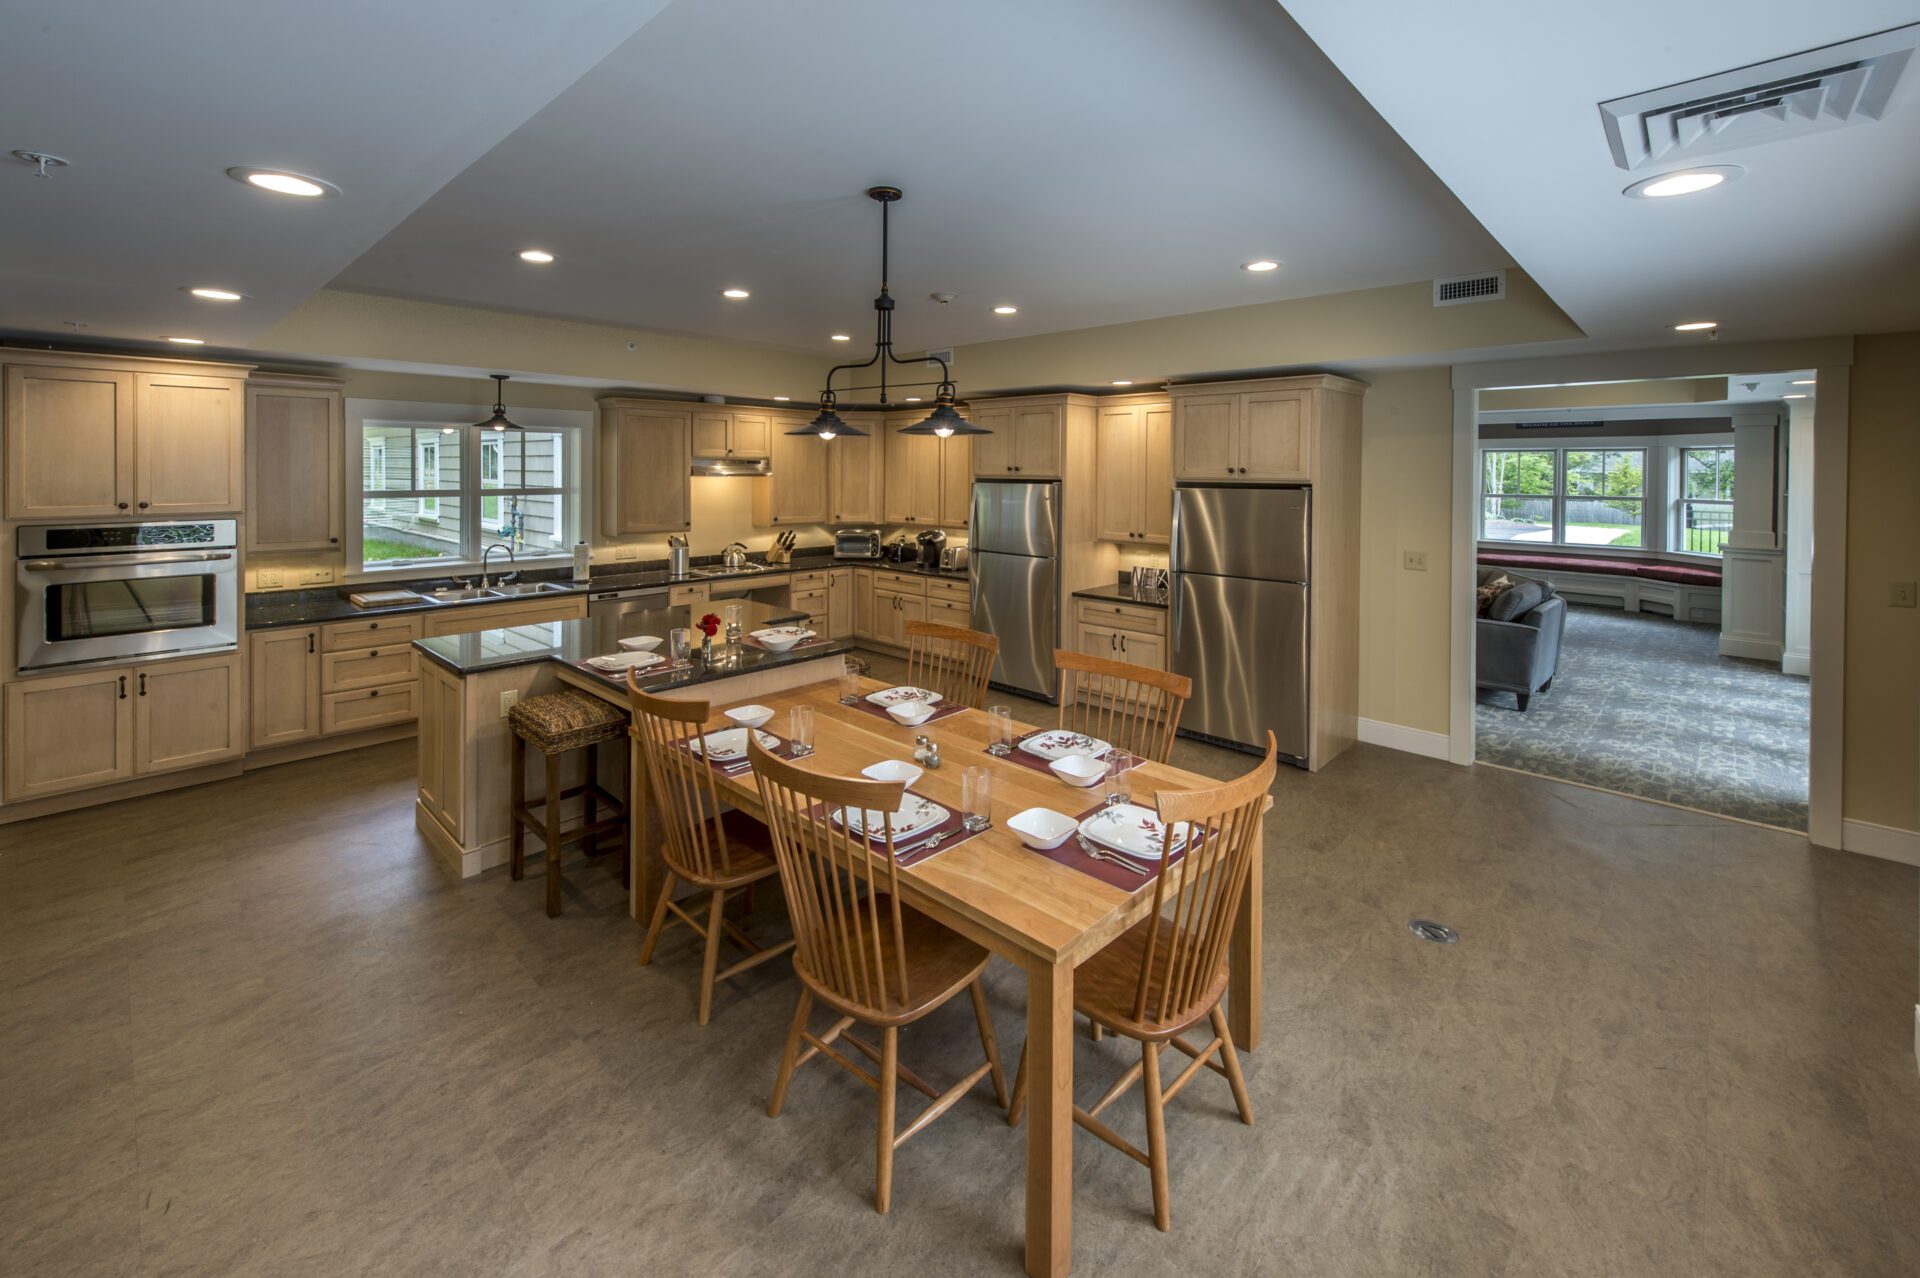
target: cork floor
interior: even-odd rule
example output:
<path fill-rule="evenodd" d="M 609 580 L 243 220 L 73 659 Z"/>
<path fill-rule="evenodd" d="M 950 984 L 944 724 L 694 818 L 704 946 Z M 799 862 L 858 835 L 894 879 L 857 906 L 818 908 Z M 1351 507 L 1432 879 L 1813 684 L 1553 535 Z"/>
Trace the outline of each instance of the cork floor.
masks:
<path fill-rule="evenodd" d="M 24 1274 L 518 1274 L 910 1272 L 922 1275 L 1019 1273 L 1024 1145 L 981 1088 L 900 1152 L 890 1217 L 871 1211 L 874 1099 L 858 1082 L 819 1062 L 802 1071 L 780 1120 L 763 1113 L 795 988 L 777 963 L 722 990 L 710 1028 L 692 1024 L 696 953 L 681 930 L 646 970 L 617 885 L 601 867 L 574 866 L 563 919 L 547 920 L 536 882 L 450 879 L 412 831 L 410 746 L 403 742 L 0 831 L 0 1270 Z M 1373 1274 L 1914 1274 L 1920 1262 L 1920 1082 L 1912 1055 L 1917 871 L 1856 856 L 1812 851 L 1798 838 L 1492 769 L 1473 771 L 1361 746 L 1317 778 L 1284 771 L 1268 828 L 1266 1045 L 1244 1058 L 1258 1126 L 1239 1125 L 1222 1079 L 1204 1074 L 1169 1107 L 1174 1232 L 1154 1231 L 1146 1170 L 1083 1133 L 1075 1145 L 1077 1272 Z M 903 1058 L 939 1083 L 976 1057 L 971 1016 L 963 999 L 904 1035 Z M 1010 1065 L 1022 1038 L 1022 981 L 996 962 L 990 1000 Z M 1084 1103 L 1130 1059 L 1124 1044 L 1081 1040 L 1076 1063 Z M 1183 742 L 1181 765 L 1230 776 L 1245 760 Z M 1416 913 L 1453 923 L 1463 940 L 1443 948 L 1408 935 Z M 1145 1124 L 1132 1098 L 1111 1112 L 1137 1142 Z"/>

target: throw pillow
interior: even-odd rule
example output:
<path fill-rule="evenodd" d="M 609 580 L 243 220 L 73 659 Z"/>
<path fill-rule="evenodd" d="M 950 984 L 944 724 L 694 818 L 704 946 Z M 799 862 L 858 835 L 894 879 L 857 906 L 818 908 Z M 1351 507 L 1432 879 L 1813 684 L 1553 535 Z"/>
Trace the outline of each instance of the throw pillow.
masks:
<path fill-rule="evenodd" d="M 1481 617 L 1488 617 L 1495 598 L 1512 585 L 1512 579 L 1503 573 L 1483 581 L 1476 589 L 1476 616 Z"/>
<path fill-rule="evenodd" d="M 1538 581 L 1522 578 L 1515 582 L 1492 602 L 1488 615 L 1491 619 L 1499 621 L 1512 621 L 1523 617 L 1537 607 L 1546 597 L 1544 584 Z"/>

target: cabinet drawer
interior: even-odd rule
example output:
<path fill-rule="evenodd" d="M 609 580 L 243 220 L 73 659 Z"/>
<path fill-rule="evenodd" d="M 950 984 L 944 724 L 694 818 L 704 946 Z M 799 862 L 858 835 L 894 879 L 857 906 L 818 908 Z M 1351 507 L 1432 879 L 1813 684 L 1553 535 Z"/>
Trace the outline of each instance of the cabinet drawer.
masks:
<path fill-rule="evenodd" d="M 415 681 L 375 688 L 326 694 L 322 698 L 322 734 L 332 734 L 365 729 L 412 721 L 418 716 L 419 683 Z"/>
<path fill-rule="evenodd" d="M 826 589 L 829 583 L 829 573 L 825 571 L 795 572 L 790 579 L 792 588 L 797 592 L 804 590 Z"/>
<path fill-rule="evenodd" d="M 422 618 L 416 615 L 328 623 L 321 628 L 321 646 L 323 653 L 386 645 L 403 646 L 422 635 Z"/>
<path fill-rule="evenodd" d="M 885 571 L 874 572 L 875 589 L 918 597 L 925 597 L 925 579 L 913 574 Z"/>
<path fill-rule="evenodd" d="M 1164 610 L 1127 605 L 1106 604 L 1088 600 L 1075 600 L 1075 616 L 1080 624 L 1165 636 L 1168 616 Z"/>
<path fill-rule="evenodd" d="M 970 599 L 969 583 L 965 581 L 933 579 L 926 582 L 926 590 L 929 601 L 966 605 Z"/>
<path fill-rule="evenodd" d="M 322 656 L 321 688 L 324 693 L 363 689 L 413 680 L 417 673 L 414 653 L 409 643 L 397 642 L 390 646 L 327 653 Z"/>
<path fill-rule="evenodd" d="M 709 602 L 709 588 L 704 585 L 697 586 L 674 586 L 669 589 L 669 605 L 673 607 L 704 605 Z"/>
<path fill-rule="evenodd" d="M 795 611 L 805 611 L 812 614 L 823 614 L 828 608 L 828 593 L 826 589 L 803 590 L 796 588 L 790 592 L 789 607 Z"/>

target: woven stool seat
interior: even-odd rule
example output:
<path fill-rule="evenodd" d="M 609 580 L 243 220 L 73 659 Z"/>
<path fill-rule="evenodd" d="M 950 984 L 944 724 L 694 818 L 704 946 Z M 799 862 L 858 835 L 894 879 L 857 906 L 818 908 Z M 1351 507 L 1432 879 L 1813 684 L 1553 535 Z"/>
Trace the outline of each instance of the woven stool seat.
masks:
<path fill-rule="evenodd" d="M 509 724 L 515 734 L 546 754 L 555 754 L 619 738 L 627 732 L 628 716 L 618 708 L 593 696 L 567 691 L 518 700 L 508 711 Z"/>

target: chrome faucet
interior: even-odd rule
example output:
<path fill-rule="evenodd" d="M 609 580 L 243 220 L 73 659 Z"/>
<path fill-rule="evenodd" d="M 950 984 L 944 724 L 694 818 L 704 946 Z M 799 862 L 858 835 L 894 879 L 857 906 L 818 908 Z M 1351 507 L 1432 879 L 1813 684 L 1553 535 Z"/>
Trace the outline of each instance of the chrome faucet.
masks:
<path fill-rule="evenodd" d="M 492 550 L 499 549 L 506 551 L 511 571 L 501 579 L 503 583 L 518 576 L 515 557 L 512 547 L 502 542 L 497 542 L 490 545 L 483 551 L 482 568 L 480 584 L 483 589 L 491 585 L 488 570 Z"/>

